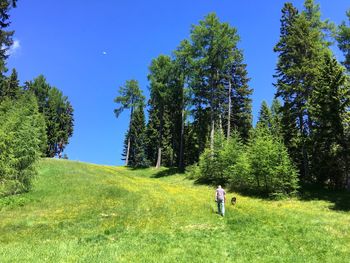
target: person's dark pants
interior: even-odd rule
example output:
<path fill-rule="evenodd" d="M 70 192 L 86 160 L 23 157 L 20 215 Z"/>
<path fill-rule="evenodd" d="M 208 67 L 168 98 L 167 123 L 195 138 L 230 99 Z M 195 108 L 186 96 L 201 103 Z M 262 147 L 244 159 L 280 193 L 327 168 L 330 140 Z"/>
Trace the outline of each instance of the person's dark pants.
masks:
<path fill-rule="evenodd" d="M 223 217 L 225 213 L 225 205 L 224 200 L 219 200 L 217 201 L 218 209 L 218 213 L 222 215 Z"/>

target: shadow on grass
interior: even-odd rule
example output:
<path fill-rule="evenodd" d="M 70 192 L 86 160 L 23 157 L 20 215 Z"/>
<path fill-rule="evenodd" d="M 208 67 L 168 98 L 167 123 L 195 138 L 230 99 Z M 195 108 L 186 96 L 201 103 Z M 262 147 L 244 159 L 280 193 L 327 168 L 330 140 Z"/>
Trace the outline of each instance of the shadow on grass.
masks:
<path fill-rule="evenodd" d="M 133 171 L 140 170 L 145 170 L 150 168 L 151 167 L 145 166 L 141 166 L 135 167 L 127 166 L 128 169 Z"/>
<path fill-rule="evenodd" d="M 350 191 L 342 190 L 331 190 L 325 189 L 319 186 L 302 185 L 297 194 L 298 199 L 302 201 L 309 201 L 320 200 L 327 201 L 331 203 L 329 208 L 336 211 L 350 211 Z M 202 185 L 209 185 L 215 188 L 220 184 L 227 190 L 232 193 L 233 192 L 237 193 L 243 196 L 260 199 L 271 200 L 282 200 L 289 197 L 288 196 L 276 194 L 268 194 L 265 192 L 259 192 L 255 191 L 238 189 L 225 186 L 225 182 L 215 181 L 211 180 L 207 178 L 199 178 L 194 181 L 195 184 Z"/>
<path fill-rule="evenodd" d="M 350 192 L 345 190 L 341 191 L 330 190 L 324 189 L 320 187 L 310 186 L 304 186 L 299 190 L 300 196 L 300 200 L 308 201 L 317 200 L 322 200 L 331 202 L 332 204 L 329 209 L 340 211 L 350 211 Z"/>
<path fill-rule="evenodd" d="M 223 181 L 222 182 L 218 181 L 214 181 L 214 182 L 210 180 L 201 178 L 195 179 L 189 177 L 188 179 L 193 180 L 195 185 L 205 185 L 213 187 L 213 192 L 220 184 L 227 192 L 227 198 L 231 199 L 231 197 L 235 196 L 234 194 L 236 193 L 242 196 L 258 199 L 274 200 L 278 200 L 276 198 L 263 192 L 260 192 L 249 190 L 233 188 L 227 185 L 227 183 Z"/>
<path fill-rule="evenodd" d="M 177 174 L 183 174 L 184 172 L 180 170 L 180 169 L 176 167 L 171 167 L 173 168 L 166 168 L 162 170 L 161 170 L 152 176 L 152 178 L 160 178 L 170 176 Z"/>

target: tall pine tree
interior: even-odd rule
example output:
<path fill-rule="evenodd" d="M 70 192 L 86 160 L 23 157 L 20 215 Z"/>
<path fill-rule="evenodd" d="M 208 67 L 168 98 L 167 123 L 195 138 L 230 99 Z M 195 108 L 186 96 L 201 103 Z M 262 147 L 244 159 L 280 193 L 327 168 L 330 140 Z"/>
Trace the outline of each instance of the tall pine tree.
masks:
<path fill-rule="evenodd" d="M 48 157 L 53 157 L 57 155 L 61 158 L 62 153 L 69 141 L 69 139 L 73 134 L 74 121 L 73 108 L 67 96 L 64 96 L 62 92 L 56 88 L 51 86 L 47 82 L 44 76 L 40 75 L 32 81 L 26 82 L 24 89 L 27 92 L 34 94 L 37 100 L 39 112 L 43 114 L 45 118 L 47 138 L 47 146 L 44 154 Z"/>
<path fill-rule="evenodd" d="M 326 34 L 324 33 L 325 23 L 320 20 L 320 15 L 319 6 L 314 4 L 313 0 L 306 0 L 304 5 L 305 9 L 302 13 L 298 14 L 297 10 L 291 3 L 286 3 L 282 10 L 281 29 L 281 34 L 279 42 L 275 46 L 274 51 L 278 53 L 279 57 L 275 76 L 276 80 L 277 96 L 283 99 L 282 111 L 284 115 L 282 121 L 284 138 L 288 148 L 294 160 L 299 166 L 303 180 L 312 180 L 310 173 L 310 137 L 312 133 L 312 120 L 309 107 L 309 101 L 313 91 L 317 85 L 322 66 L 323 56 L 327 49 L 329 43 L 325 40 Z"/>
<path fill-rule="evenodd" d="M 259 113 L 259 118 L 257 124 L 258 125 L 263 127 L 266 129 L 270 129 L 272 126 L 272 115 L 271 111 L 266 102 L 267 101 L 263 101 L 261 105 L 261 107 Z"/>
<path fill-rule="evenodd" d="M 149 68 L 150 72 L 148 78 L 150 82 L 149 119 L 147 135 L 157 139 L 154 141 L 148 140 L 149 143 L 147 152 L 152 156 L 149 156 L 151 162 L 155 160 L 151 157 L 156 157 L 155 163 L 157 169 L 164 163 L 170 167 L 174 162 L 174 149 L 172 144 L 173 126 L 173 120 L 178 124 L 179 118 L 173 119 L 174 109 L 177 113 L 181 114 L 179 107 L 173 108 L 174 105 L 178 106 L 179 97 L 173 96 L 174 86 L 173 78 L 174 70 L 174 64 L 169 56 L 161 55 L 155 59 L 153 59 Z"/>
<path fill-rule="evenodd" d="M 350 8 L 346 13 L 346 14 L 348 18 L 348 26 L 345 21 L 339 26 L 337 36 L 338 46 L 341 51 L 343 51 L 345 58 L 344 65 L 350 73 Z"/>
<path fill-rule="evenodd" d="M 141 103 L 136 106 L 133 114 L 133 118 L 131 126 L 126 135 L 124 146 L 124 156 L 127 156 L 128 146 L 129 148 L 128 166 L 133 167 L 145 167 L 149 166 L 145 150 L 145 144 L 146 128 L 144 110 L 144 105 L 145 104 Z M 129 139 L 130 141 L 130 147 L 129 144 Z"/>
<path fill-rule="evenodd" d="M 9 54 L 9 50 L 11 46 L 13 43 L 13 37 L 14 31 L 8 30 L 7 30 L 10 25 L 9 17 L 10 18 L 9 12 L 12 7 L 16 7 L 16 4 L 17 0 L 0 0 L 0 55 L 0 79 L 2 80 L 4 76 L 3 74 L 7 71 L 6 64 L 6 59 L 8 58 Z"/>
<path fill-rule="evenodd" d="M 130 135 L 132 135 L 131 129 L 132 129 L 134 113 L 135 108 L 139 107 L 144 105 L 144 97 L 137 81 L 135 80 L 127 80 L 124 86 L 119 87 L 119 95 L 113 100 L 118 106 L 114 111 L 117 119 L 121 113 L 126 109 L 130 109 L 129 131 L 127 133 L 127 146 L 125 160 L 125 165 L 128 166 L 129 159 L 131 146 L 131 139 Z"/>
<path fill-rule="evenodd" d="M 317 181 L 322 184 L 328 183 L 331 187 L 339 189 L 344 187 L 348 178 L 348 164 L 349 160 L 348 145 L 344 130 L 343 118 L 346 114 L 350 105 L 350 95 L 348 87 L 346 85 L 346 76 L 343 67 L 339 65 L 336 59 L 329 54 L 326 54 L 324 60 L 325 60 L 319 81 L 313 92 L 310 103 L 310 108 L 314 124 L 314 131 L 312 135 L 313 149 L 314 153 L 313 155 L 312 168 L 315 175 L 317 175 Z"/>

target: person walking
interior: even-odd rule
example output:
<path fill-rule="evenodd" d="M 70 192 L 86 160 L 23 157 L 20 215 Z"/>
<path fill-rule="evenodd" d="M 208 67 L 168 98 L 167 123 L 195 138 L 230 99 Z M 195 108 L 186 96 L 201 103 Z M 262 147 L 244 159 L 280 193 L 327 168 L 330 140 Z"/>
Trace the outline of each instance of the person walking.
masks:
<path fill-rule="evenodd" d="M 225 191 L 220 184 L 216 190 L 215 197 L 215 201 L 217 202 L 218 208 L 218 214 L 221 214 L 223 217 L 225 213 L 225 209 L 226 193 Z"/>

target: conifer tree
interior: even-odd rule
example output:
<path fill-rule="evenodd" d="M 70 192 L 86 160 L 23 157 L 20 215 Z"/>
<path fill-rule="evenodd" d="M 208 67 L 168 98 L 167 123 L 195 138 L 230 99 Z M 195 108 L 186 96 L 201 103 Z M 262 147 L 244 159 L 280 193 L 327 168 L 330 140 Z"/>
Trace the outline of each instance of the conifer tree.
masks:
<path fill-rule="evenodd" d="M 6 64 L 6 59 L 8 58 L 9 54 L 9 49 L 13 43 L 13 37 L 14 31 L 8 30 L 7 29 L 10 25 L 9 17 L 10 18 L 9 12 L 12 7 L 16 7 L 16 4 L 17 0 L 0 0 L 0 55 L 0 79 L 2 80 L 4 76 L 3 74 L 7 71 Z"/>
<path fill-rule="evenodd" d="M 13 69 L 11 75 L 8 77 L 4 77 L 4 78 L 0 85 L 0 101 L 6 98 L 14 99 L 18 98 L 21 92 L 21 87 L 20 89 L 18 77 L 16 69 Z"/>
<path fill-rule="evenodd" d="M 119 95 L 113 101 L 119 105 L 114 111 L 117 119 L 121 113 L 126 109 L 130 109 L 129 130 L 127 134 L 128 138 L 127 139 L 127 148 L 126 152 L 125 165 L 128 166 L 129 159 L 130 153 L 131 141 L 131 137 L 128 135 L 132 135 L 131 130 L 133 122 L 133 117 L 134 109 L 139 106 L 144 104 L 144 97 L 137 81 L 135 80 L 126 81 L 125 85 L 119 88 Z"/>
<path fill-rule="evenodd" d="M 32 81 L 26 82 L 24 89 L 27 92 L 34 94 L 37 100 L 39 112 L 43 114 L 45 118 L 47 139 L 47 146 L 44 154 L 48 157 L 53 157 L 57 155 L 61 157 L 64 149 L 69 142 L 69 138 L 73 135 L 74 119 L 73 112 L 73 108 L 66 95 L 65 97 L 62 92 L 56 88 L 49 85 L 43 75 L 40 75 Z"/>
<path fill-rule="evenodd" d="M 186 112 L 186 108 L 188 107 L 190 100 L 188 93 L 189 93 L 189 81 L 191 77 L 191 46 L 188 40 L 183 40 L 177 49 L 174 53 L 175 58 L 174 63 L 176 72 L 175 76 L 177 79 L 176 83 L 178 84 L 179 108 L 181 110 L 180 133 L 179 153 L 178 158 L 179 159 L 178 166 L 181 172 L 182 170 L 183 172 L 185 164 L 184 162 L 185 140 L 185 124 L 187 115 Z"/>
<path fill-rule="evenodd" d="M 156 160 L 156 168 L 160 167 L 162 163 L 162 156 L 165 156 L 169 161 L 169 149 L 171 148 L 169 140 L 170 133 L 169 128 L 170 128 L 169 121 L 169 107 L 171 99 L 170 95 L 171 87 L 171 76 L 173 70 L 173 66 L 170 56 L 161 55 L 152 61 L 149 69 L 150 71 L 148 78 L 150 82 L 150 99 L 149 103 L 150 107 L 150 115 L 148 127 L 154 130 L 146 132 L 152 137 L 151 133 L 157 138 L 156 142 L 156 151 L 157 155 Z M 152 148 L 152 146 L 148 146 L 148 148 Z M 166 155 L 161 151 L 165 151 Z M 153 151 L 149 149 L 148 152 Z"/>
<path fill-rule="evenodd" d="M 49 91 L 51 87 L 47 82 L 45 77 L 42 75 L 37 76 L 33 81 L 26 81 L 24 89 L 29 91 L 33 93 L 37 99 L 38 103 L 39 110 L 42 114 L 43 113 L 47 105 L 47 100 Z"/>
<path fill-rule="evenodd" d="M 338 63 L 336 59 L 329 54 L 325 54 L 325 63 L 320 76 L 319 83 L 315 88 L 312 95 L 310 104 L 312 116 L 314 123 L 314 131 L 312 135 L 313 147 L 314 152 L 313 157 L 312 167 L 319 183 L 323 184 L 328 181 L 332 182 L 330 186 L 339 189 L 344 187 L 347 177 L 349 156 L 347 150 L 347 142 L 344 130 L 343 118 L 346 114 L 350 105 L 350 95 L 348 87 L 346 85 L 346 76 L 343 68 Z"/>
<path fill-rule="evenodd" d="M 274 51 L 279 53 L 279 58 L 275 77 L 277 80 L 276 84 L 277 90 L 276 96 L 282 98 L 284 103 L 282 107 L 282 111 L 284 115 L 282 119 L 283 127 L 283 135 L 288 148 L 295 162 L 298 163 L 303 179 L 307 181 L 311 179 L 309 171 L 310 161 L 310 134 L 312 134 L 312 120 L 309 110 L 309 101 L 313 91 L 317 85 L 320 72 L 322 67 L 323 55 L 327 51 L 328 43 L 325 39 L 326 36 L 323 30 L 327 25 L 320 18 L 319 6 L 314 4 L 314 0 L 306 0 L 304 5 L 305 9 L 302 13 L 298 14 L 297 10 L 291 3 L 286 3 L 282 10 L 281 29 L 281 34 L 279 42 L 275 46 Z"/>
<path fill-rule="evenodd" d="M 267 129 L 271 129 L 272 125 L 272 115 L 271 111 L 266 102 L 267 101 L 263 101 L 261 105 L 260 111 L 259 114 L 259 118 L 257 124 L 258 125 L 262 126 Z"/>
<path fill-rule="evenodd" d="M 132 167 L 147 167 L 148 163 L 146 154 L 145 149 L 145 142 L 146 130 L 144 110 L 144 105 L 145 104 L 141 103 L 136 106 L 133 115 L 133 120 L 131 126 L 126 135 L 124 146 L 124 156 L 128 155 L 127 154 L 129 140 L 130 138 L 130 145 L 129 152 L 130 150 L 129 156 L 128 165 Z"/>
<path fill-rule="evenodd" d="M 338 46 L 341 51 L 343 51 L 345 58 L 344 65 L 350 73 L 350 8 L 346 13 L 346 14 L 348 18 L 348 26 L 344 20 L 340 26 L 339 25 L 337 36 Z"/>
<path fill-rule="evenodd" d="M 146 126 L 145 151 L 146 151 L 147 160 L 149 160 L 150 164 L 155 166 L 156 165 L 158 145 L 158 137 L 159 139 L 158 133 L 159 121 L 157 111 L 157 109 L 153 106 L 151 98 L 149 104 L 148 115 L 148 119 L 149 119 Z"/>
<path fill-rule="evenodd" d="M 230 119 L 231 123 L 228 128 L 232 129 L 238 132 L 244 142 L 248 141 L 250 129 L 252 128 L 252 101 L 251 96 L 253 91 L 248 84 L 250 80 L 246 67 L 248 66 L 243 62 L 243 54 L 241 50 L 237 50 L 231 65 L 232 96 L 231 115 Z"/>
<path fill-rule="evenodd" d="M 239 37 L 235 28 L 226 23 L 221 23 L 215 14 L 211 13 L 197 25 L 192 28 L 190 44 L 192 48 L 191 55 L 191 68 L 190 85 L 192 96 L 192 113 L 194 117 L 193 124 L 196 130 L 199 148 L 199 153 L 203 151 L 208 137 L 210 138 L 210 145 L 212 151 L 214 146 L 214 134 L 216 130 L 225 132 L 227 139 L 233 130 L 238 131 L 242 136 L 244 140 L 248 139 L 249 130 L 251 127 L 251 101 L 250 96 L 252 92 L 248 85 L 249 78 L 247 76 L 246 66 L 243 62 L 243 56 L 242 51 L 237 48 Z M 210 130 L 209 137 L 207 131 Z"/>
<path fill-rule="evenodd" d="M 47 104 L 44 110 L 44 114 L 47 127 L 47 136 L 48 140 L 47 157 L 53 157 L 57 155 L 60 159 L 62 157 L 62 153 L 69 141 L 69 139 L 73 134 L 73 125 L 74 120 L 73 115 L 73 108 L 67 98 L 61 91 L 54 87 L 51 87 L 48 93 Z"/>
<path fill-rule="evenodd" d="M 278 99 L 274 98 L 272 102 L 270 112 L 271 110 L 271 129 L 272 135 L 274 135 L 276 137 L 281 137 L 281 130 L 282 116 L 281 107 L 282 107 Z"/>
<path fill-rule="evenodd" d="M 199 22 L 199 25 L 193 27 L 191 33 L 192 56 L 193 64 L 193 74 L 191 86 L 194 97 L 195 110 L 199 112 L 208 109 L 210 120 L 210 143 L 212 151 L 214 146 L 214 140 L 215 124 L 218 129 L 222 129 L 222 124 L 224 109 L 224 101 L 226 97 L 223 81 L 225 74 L 234 54 L 234 50 L 239 39 L 236 29 L 230 26 L 226 23 L 221 23 L 215 14 L 212 13 L 205 17 L 205 19 Z"/>
<path fill-rule="evenodd" d="M 46 140 L 45 123 L 43 115 L 39 113 L 36 99 L 32 94 L 28 93 L 20 96 L 18 99 L 11 99 L 7 98 L 0 103 L 0 182 L 0 197 L 8 195 L 16 194 L 27 191 L 31 188 L 33 176 L 36 174 L 36 162 L 41 155 L 42 146 L 46 144 Z"/>

